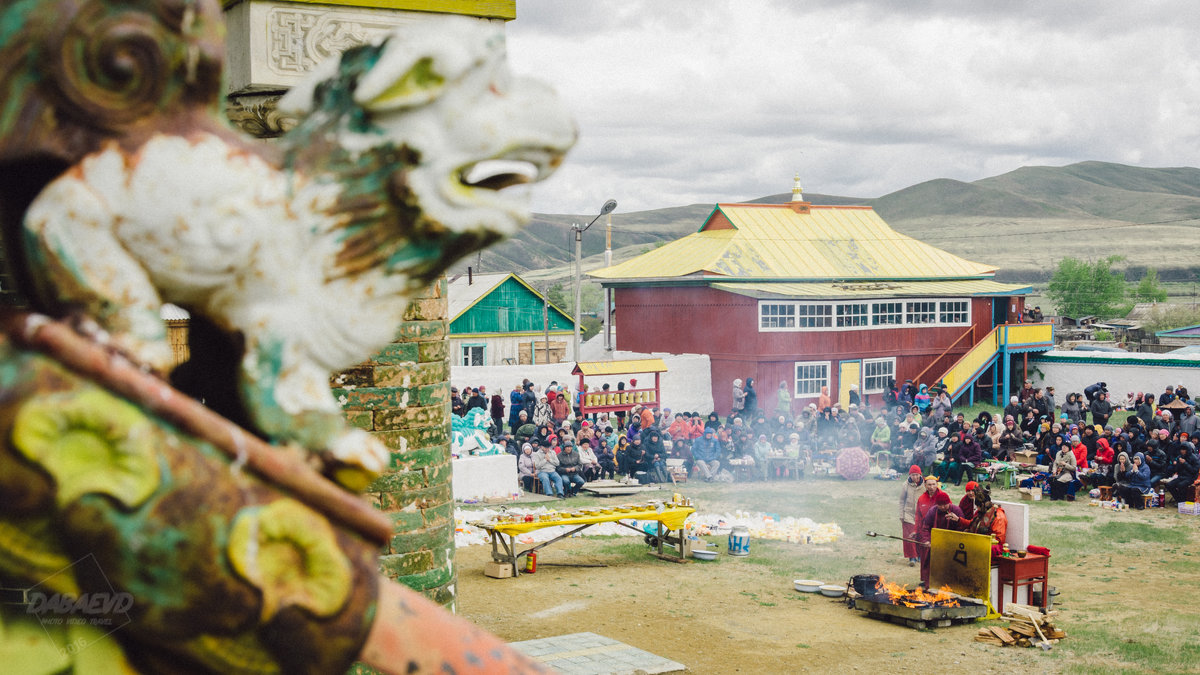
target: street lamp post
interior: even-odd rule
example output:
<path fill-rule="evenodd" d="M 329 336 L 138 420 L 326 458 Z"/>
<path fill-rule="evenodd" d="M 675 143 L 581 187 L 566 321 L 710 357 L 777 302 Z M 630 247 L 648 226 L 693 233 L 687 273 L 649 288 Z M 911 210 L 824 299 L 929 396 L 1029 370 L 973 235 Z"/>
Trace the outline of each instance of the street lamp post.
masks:
<path fill-rule="evenodd" d="M 591 220 L 586 226 L 572 225 L 575 239 L 575 260 L 574 289 L 575 293 L 573 358 L 578 362 L 580 350 L 580 324 L 581 302 L 581 282 L 582 234 L 602 216 L 610 214 L 617 207 L 617 202 L 610 198 L 603 205 L 598 215 Z"/>

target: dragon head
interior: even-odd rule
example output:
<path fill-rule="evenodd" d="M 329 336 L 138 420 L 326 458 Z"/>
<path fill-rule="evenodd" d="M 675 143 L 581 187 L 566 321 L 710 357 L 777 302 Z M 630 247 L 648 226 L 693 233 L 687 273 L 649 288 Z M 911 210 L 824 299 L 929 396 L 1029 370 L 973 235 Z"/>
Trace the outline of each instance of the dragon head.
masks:
<path fill-rule="evenodd" d="M 507 67 L 504 37 L 501 28 L 487 21 L 462 17 L 439 17 L 396 29 L 379 44 L 352 49 L 326 63 L 280 101 L 280 109 L 302 119 L 284 141 L 293 154 L 315 154 L 332 148 L 362 186 L 350 189 L 361 196 L 384 187 L 397 214 L 388 245 L 380 233 L 358 237 L 360 250 L 368 240 L 393 271 L 403 271 L 419 282 L 437 276 L 456 259 L 514 233 L 529 220 L 528 190 L 509 188 L 545 179 L 553 173 L 577 138 L 576 124 L 549 87 L 531 79 L 514 77 Z"/>

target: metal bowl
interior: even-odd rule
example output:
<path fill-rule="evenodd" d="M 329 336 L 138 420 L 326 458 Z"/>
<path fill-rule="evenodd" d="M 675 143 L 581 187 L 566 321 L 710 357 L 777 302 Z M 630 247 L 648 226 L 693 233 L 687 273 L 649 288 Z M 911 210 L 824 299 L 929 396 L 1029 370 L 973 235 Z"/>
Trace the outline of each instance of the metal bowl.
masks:
<path fill-rule="evenodd" d="M 697 559 L 704 560 L 714 560 L 717 556 L 719 552 L 712 550 L 701 550 L 692 550 L 692 556 Z"/>
<path fill-rule="evenodd" d="M 819 592 L 823 582 L 818 580 L 811 580 L 799 579 L 793 581 L 795 590 L 802 592 L 813 593 Z"/>
<path fill-rule="evenodd" d="M 835 598 L 843 596 L 846 590 L 845 586 L 839 585 L 822 585 L 818 588 L 823 596 Z"/>

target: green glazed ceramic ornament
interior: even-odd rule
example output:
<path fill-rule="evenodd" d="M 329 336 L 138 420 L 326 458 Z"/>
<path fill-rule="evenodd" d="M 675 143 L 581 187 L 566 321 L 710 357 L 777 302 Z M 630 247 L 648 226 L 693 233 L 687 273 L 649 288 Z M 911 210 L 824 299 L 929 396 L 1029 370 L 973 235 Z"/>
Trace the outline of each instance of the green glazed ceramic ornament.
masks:
<path fill-rule="evenodd" d="M 223 28 L 217 0 L 0 0 L 0 224 L 9 266 L 33 312 L 0 311 L 0 586 L 24 592 L 25 605 L 0 605 L 0 656 L 20 672 L 342 673 L 358 658 L 386 672 L 525 672 L 539 669 L 495 639 L 380 576 L 374 559 L 392 524 L 355 494 L 387 467 L 388 450 L 365 432 L 349 428 L 329 390 L 329 374 L 365 360 L 393 338 L 410 298 L 462 257 L 515 232 L 529 217 L 526 198 L 503 189 L 550 176 L 576 138 L 575 126 L 549 88 L 508 73 L 501 30 L 489 22 L 459 17 L 431 18 L 328 61 L 281 102 L 298 125 L 271 147 L 239 136 L 220 117 Z M 158 309 L 167 301 L 184 306 L 213 340 L 165 382 L 172 361 Z"/>

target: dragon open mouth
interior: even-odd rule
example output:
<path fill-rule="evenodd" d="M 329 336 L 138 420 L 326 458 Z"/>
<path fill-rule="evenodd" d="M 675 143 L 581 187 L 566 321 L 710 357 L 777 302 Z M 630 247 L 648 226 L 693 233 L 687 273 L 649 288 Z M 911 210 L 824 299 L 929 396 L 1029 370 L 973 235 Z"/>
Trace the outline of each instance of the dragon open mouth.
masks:
<path fill-rule="evenodd" d="M 495 158 L 484 160 L 459 168 L 459 181 L 467 187 L 498 191 L 510 187 L 540 181 L 552 174 L 561 162 L 563 154 L 542 150 L 520 150 Z"/>

